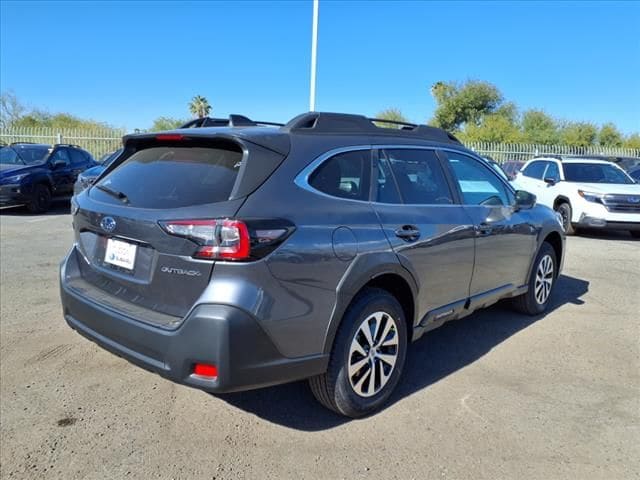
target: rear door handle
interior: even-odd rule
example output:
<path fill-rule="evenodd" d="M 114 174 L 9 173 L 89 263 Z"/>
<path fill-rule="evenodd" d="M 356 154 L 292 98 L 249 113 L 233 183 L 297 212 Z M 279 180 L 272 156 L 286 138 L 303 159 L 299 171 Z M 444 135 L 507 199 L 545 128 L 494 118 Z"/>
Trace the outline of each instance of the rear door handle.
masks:
<path fill-rule="evenodd" d="M 400 238 L 406 241 L 413 241 L 417 240 L 420 236 L 420 231 L 416 226 L 412 225 L 404 225 L 395 230 L 395 235 Z"/>

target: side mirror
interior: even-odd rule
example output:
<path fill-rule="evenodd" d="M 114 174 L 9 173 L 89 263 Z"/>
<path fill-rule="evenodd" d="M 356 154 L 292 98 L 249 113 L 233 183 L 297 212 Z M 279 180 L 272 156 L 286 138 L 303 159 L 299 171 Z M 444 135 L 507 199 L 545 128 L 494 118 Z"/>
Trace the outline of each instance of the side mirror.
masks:
<path fill-rule="evenodd" d="M 52 170 L 57 170 L 65 167 L 66 166 L 66 162 L 63 160 L 56 160 L 52 162 L 51 167 Z"/>
<path fill-rule="evenodd" d="M 516 210 L 526 209 L 530 209 L 534 207 L 536 203 L 536 197 L 535 195 L 523 190 L 517 190 L 515 193 L 516 198 L 515 199 L 515 204 Z"/>
<path fill-rule="evenodd" d="M 551 177 L 545 177 L 544 180 L 545 183 L 551 186 L 555 185 L 557 182 L 555 178 Z"/>

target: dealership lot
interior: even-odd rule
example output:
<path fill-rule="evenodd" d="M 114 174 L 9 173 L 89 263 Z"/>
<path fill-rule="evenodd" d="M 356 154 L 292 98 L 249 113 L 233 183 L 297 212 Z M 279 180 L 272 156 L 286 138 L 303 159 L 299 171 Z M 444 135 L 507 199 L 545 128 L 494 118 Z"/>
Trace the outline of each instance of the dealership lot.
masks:
<path fill-rule="evenodd" d="M 317 405 L 304 382 L 220 397 L 173 384 L 104 351 L 69 329 L 62 318 L 58 295 L 57 267 L 73 239 L 67 204 L 61 203 L 48 215 L 32 216 L 22 211 L 3 211 L 0 217 L 0 421 L 2 478 L 439 478 L 586 478 L 619 479 L 636 478 L 640 473 L 640 243 L 625 234 L 569 237 L 564 271 L 555 292 L 550 313 L 540 318 L 523 317 L 500 305 L 437 329 L 412 346 L 405 376 L 390 405 L 377 415 L 356 421 L 339 417 Z"/>

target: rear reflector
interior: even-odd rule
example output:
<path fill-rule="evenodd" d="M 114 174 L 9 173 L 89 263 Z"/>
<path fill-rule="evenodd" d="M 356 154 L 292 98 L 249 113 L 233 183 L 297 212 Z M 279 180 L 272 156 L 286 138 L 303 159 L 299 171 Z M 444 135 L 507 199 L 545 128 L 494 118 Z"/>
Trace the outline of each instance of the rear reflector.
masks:
<path fill-rule="evenodd" d="M 217 378 L 218 374 L 217 367 L 214 365 L 196 363 L 192 372 L 196 375 L 200 376 L 213 378 Z"/>

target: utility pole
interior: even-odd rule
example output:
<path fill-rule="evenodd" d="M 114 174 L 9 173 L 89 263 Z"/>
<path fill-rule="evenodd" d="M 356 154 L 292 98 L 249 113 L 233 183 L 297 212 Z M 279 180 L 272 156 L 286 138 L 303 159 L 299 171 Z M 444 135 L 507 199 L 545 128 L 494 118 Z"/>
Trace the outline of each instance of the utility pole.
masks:
<path fill-rule="evenodd" d="M 312 36 L 311 59 L 310 95 L 309 106 L 309 111 L 315 111 L 316 98 L 316 81 L 317 59 L 317 46 L 318 24 L 318 18 L 319 0 L 313 0 L 313 13 Z"/>

